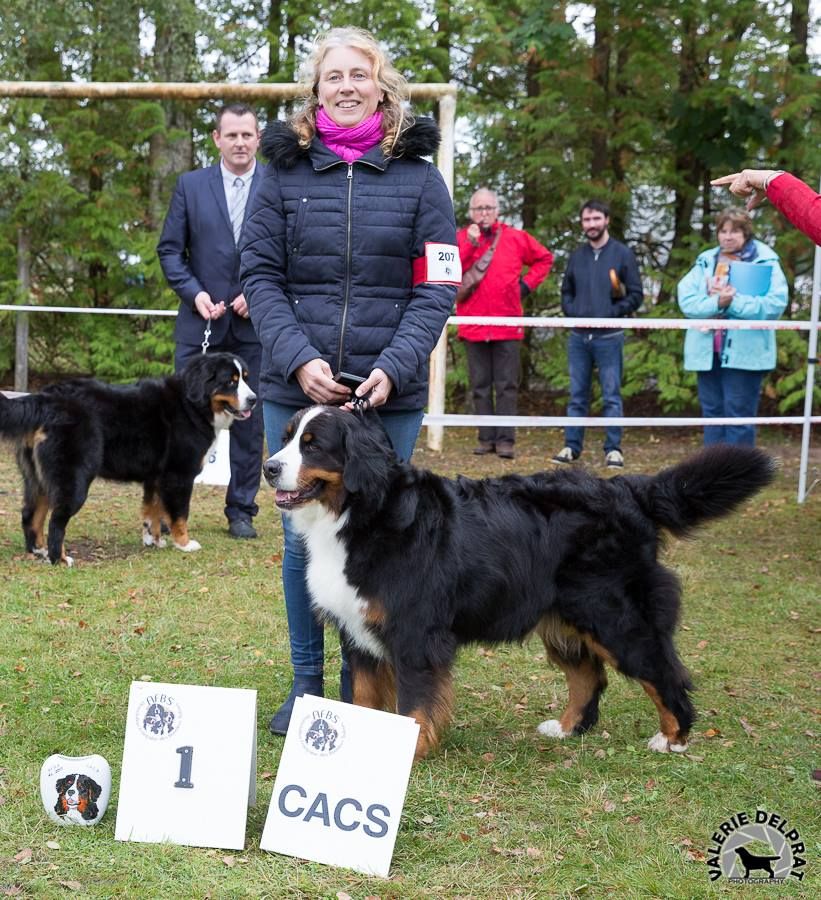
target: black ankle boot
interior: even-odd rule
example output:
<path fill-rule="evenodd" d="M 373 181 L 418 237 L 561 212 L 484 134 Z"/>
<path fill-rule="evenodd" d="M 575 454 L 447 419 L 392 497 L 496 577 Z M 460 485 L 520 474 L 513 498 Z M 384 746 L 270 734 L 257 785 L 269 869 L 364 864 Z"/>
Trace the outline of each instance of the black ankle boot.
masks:
<path fill-rule="evenodd" d="M 324 697 L 323 675 L 295 675 L 291 690 L 287 698 L 269 722 L 269 730 L 275 735 L 285 735 L 287 732 L 296 698 L 308 694 Z"/>

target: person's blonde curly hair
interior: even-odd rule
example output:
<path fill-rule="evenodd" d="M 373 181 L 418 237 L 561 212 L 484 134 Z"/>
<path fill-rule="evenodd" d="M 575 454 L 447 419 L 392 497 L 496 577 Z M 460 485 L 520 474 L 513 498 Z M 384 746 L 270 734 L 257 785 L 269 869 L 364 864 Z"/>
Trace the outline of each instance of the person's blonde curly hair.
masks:
<path fill-rule="evenodd" d="M 390 156 L 401 133 L 413 124 L 413 117 L 404 104 L 409 95 L 407 81 L 394 67 L 375 38 L 366 30 L 355 27 L 340 27 L 331 30 L 317 40 L 310 58 L 306 64 L 303 81 L 308 91 L 303 107 L 290 117 L 290 124 L 298 135 L 300 147 L 308 147 L 316 134 L 316 115 L 319 104 L 317 88 L 324 59 L 330 50 L 341 47 L 353 48 L 366 56 L 372 65 L 372 77 L 384 96 L 378 107 L 382 114 L 382 125 L 384 136 L 380 145 L 386 156 Z"/>

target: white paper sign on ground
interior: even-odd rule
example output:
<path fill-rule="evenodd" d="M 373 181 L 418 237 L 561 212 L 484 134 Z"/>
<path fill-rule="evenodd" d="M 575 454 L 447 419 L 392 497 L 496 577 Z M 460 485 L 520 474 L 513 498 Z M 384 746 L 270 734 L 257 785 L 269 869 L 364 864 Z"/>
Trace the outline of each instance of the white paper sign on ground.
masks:
<path fill-rule="evenodd" d="M 231 475 L 230 468 L 230 429 L 222 429 L 217 433 L 217 437 L 207 452 L 202 470 L 196 478 L 194 483 L 200 483 L 225 486 L 229 484 Z"/>
<path fill-rule="evenodd" d="M 307 695 L 296 700 L 260 845 L 262 849 L 387 877 L 400 820 L 420 726 L 413 719 Z"/>
<path fill-rule="evenodd" d="M 248 807 L 256 801 L 256 691 L 195 685 L 133 682 L 130 689 L 115 833 L 115 839 L 124 841 L 165 842 L 195 846 L 243 849 Z"/>

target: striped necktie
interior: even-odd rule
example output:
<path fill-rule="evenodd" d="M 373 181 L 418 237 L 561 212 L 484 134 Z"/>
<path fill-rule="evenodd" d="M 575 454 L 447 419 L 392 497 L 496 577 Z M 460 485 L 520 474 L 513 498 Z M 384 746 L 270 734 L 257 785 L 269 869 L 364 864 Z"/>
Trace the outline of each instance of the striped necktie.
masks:
<path fill-rule="evenodd" d="M 237 176 L 233 182 L 230 196 L 229 215 L 233 231 L 235 243 L 238 245 L 244 215 L 245 205 L 245 183 L 241 177 Z"/>

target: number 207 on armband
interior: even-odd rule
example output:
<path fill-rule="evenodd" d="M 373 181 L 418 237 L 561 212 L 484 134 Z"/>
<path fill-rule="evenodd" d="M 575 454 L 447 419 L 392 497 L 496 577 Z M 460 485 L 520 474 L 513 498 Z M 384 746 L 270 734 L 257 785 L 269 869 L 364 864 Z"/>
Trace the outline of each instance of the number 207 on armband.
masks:
<path fill-rule="evenodd" d="M 462 278 L 462 270 L 458 247 L 452 244 L 433 242 L 426 242 L 424 256 L 413 260 L 413 277 L 414 285 L 426 283 L 460 285 Z"/>

